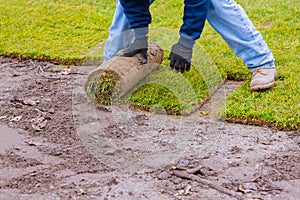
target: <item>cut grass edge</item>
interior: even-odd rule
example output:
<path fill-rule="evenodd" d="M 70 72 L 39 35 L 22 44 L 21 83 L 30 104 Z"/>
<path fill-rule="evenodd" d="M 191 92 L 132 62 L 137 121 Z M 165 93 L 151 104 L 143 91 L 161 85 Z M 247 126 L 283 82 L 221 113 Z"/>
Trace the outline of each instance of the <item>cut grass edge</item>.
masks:
<path fill-rule="evenodd" d="M 86 58 L 68 58 L 64 59 L 58 58 L 54 58 L 49 56 L 43 55 L 35 55 L 27 54 L 29 55 L 17 53 L 10 53 L 0 52 L 0 55 L 4 57 L 9 58 L 21 60 L 29 60 L 44 61 L 60 65 L 70 65 L 79 66 L 86 61 Z"/>
<path fill-rule="evenodd" d="M 281 131 L 296 131 L 300 129 L 300 124 L 292 125 L 282 125 L 278 123 L 274 122 L 268 122 L 264 120 L 258 119 L 250 119 L 238 117 L 228 117 L 224 118 L 221 118 L 221 120 L 232 123 L 237 123 L 247 125 L 252 125 L 265 127 L 270 128 Z"/>

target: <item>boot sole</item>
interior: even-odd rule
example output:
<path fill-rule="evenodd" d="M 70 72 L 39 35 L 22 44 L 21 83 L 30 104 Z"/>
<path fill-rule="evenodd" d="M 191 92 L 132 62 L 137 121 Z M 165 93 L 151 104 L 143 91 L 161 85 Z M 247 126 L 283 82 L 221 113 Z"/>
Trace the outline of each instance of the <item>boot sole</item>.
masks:
<path fill-rule="evenodd" d="M 250 91 L 256 91 L 265 90 L 270 88 L 274 86 L 275 85 L 275 81 L 272 82 L 264 85 L 259 85 L 251 87 L 250 86 Z"/>

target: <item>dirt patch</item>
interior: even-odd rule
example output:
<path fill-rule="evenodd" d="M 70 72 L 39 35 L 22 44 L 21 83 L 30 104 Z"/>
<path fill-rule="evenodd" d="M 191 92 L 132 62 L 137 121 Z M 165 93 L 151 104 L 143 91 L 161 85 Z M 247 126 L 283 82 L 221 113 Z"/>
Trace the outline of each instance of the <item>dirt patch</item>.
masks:
<path fill-rule="evenodd" d="M 287 132 L 262 127 L 228 123 L 209 118 L 202 113 L 214 112 L 209 106 L 189 117 L 175 117 L 134 111 L 126 107 L 96 107 L 77 90 L 86 76 L 75 68 L 65 74 L 65 70 L 50 63 L 32 60 L 22 60 L 0 57 L 0 75 L 1 79 L 0 96 L 0 138 L 4 137 L 6 141 L 1 140 L 0 155 L 0 199 L 198 199 L 249 199 L 253 198 L 264 199 L 299 199 L 300 175 L 299 153 L 300 137 L 299 131 Z M 88 71 L 96 66 L 82 66 Z M 194 176 L 182 176 L 190 173 Z"/>

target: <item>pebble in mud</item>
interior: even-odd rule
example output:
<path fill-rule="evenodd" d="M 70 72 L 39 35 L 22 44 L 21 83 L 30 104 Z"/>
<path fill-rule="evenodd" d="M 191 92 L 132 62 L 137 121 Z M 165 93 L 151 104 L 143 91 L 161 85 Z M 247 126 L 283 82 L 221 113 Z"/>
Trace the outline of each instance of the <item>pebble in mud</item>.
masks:
<path fill-rule="evenodd" d="M 165 171 L 160 173 L 157 175 L 157 178 L 160 180 L 165 180 L 171 177 L 171 174 Z"/>
<path fill-rule="evenodd" d="M 183 168 L 188 167 L 189 163 L 190 163 L 189 160 L 185 159 L 182 159 L 178 161 L 177 166 L 179 168 Z"/>

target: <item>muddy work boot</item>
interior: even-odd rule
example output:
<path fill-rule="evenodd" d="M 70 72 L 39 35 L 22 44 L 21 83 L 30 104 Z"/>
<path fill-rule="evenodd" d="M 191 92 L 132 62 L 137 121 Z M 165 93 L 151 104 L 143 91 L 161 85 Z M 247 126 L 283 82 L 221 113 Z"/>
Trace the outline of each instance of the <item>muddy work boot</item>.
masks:
<path fill-rule="evenodd" d="M 133 43 L 128 47 L 122 50 L 118 53 L 118 56 L 129 57 L 131 57 L 137 54 L 141 54 L 142 58 L 141 62 L 143 63 L 141 64 L 146 64 L 147 62 L 147 56 L 148 42 L 147 38 L 142 38 L 144 39 L 135 39 Z"/>
<path fill-rule="evenodd" d="M 276 70 L 273 68 L 261 68 L 255 70 L 252 75 L 252 79 L 250 85 L 250 90 L 252 91 L 256 91 L 265 90 L 274 86 L 275 82 L 275 77 L 276 79 L 277 74 Z"/>

